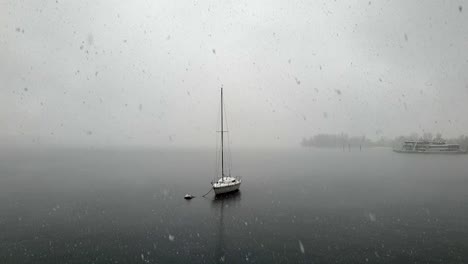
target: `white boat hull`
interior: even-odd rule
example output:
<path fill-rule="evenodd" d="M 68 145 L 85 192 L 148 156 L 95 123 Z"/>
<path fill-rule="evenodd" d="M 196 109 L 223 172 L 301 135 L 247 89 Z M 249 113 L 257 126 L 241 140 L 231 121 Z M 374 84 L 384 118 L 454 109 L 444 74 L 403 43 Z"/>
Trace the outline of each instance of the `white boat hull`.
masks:
<path fill-rule="evenodd" d="M 442 150 L 441 151 L 437 150 L 427 150 L 423 151 L 415 150 L 409 150 L 395 149 L 392 151 L 399 153 L 407 153 L 426 154 L 468 154 L 468 152 L 463 150 L 448 151 Z"/>
<path fill-rule="evenodd" d="M 228 186 L 218 187 L 213 187 L 214 191 L 216 195 L 221 194 L 237 191 L 238 191 L 241 183 L 239 181 L 239 183 Z"/>
<path fill-rule="evenodd" d="M 216 195 L 221 194 L 237 191 L 239 189 L 241 182 L 241 180 L 236 178 L 230 177 L 224 177 L 224 179 L 219 179 L 217 182 L 213 183 L 213 188 Z"/>

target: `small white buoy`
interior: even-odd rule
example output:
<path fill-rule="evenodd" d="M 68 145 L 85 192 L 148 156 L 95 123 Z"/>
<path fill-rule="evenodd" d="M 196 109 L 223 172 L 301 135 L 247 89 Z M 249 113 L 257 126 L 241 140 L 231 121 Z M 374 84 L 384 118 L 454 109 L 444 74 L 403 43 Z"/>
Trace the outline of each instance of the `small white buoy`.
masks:
<path fill-rule="evenodd" d="M 194 196 L 189 194 L 186 194 L 184 197 L 184 199 L 190 200 L 190 199 L 194 198 Z"/>

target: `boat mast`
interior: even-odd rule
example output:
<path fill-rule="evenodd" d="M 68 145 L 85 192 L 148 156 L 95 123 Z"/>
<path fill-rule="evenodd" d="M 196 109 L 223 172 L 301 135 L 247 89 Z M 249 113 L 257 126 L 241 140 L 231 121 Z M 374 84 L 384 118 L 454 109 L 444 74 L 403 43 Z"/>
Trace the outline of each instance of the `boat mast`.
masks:
<path fill-rule="evenodd" d="M 224 135 L 223 126 L 223 89 L 221 86 L 221 164 L 222 170 L 221 168 L 222 179 L 224 182 L 224 158 L 223 141 L 223 133 Z"/>

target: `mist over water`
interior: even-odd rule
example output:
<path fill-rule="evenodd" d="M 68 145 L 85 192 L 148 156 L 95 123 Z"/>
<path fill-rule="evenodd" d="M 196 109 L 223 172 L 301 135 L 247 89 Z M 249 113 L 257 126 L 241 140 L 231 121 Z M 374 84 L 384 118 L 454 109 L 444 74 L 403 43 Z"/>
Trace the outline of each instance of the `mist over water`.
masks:
<path fill-rule="evenodd" d="M 216 136 L 219 100 L 219 87 L 225 87 L 226 110 L 235 145 L 246 147 L 295 146 L 302 138 L 320 134 L 347 134 L 371 139 L 390 138 L 413 133 L 442 133 L 443 137 L 453 138 L 468 133 L 467 107 L 468 89 L 466 47 L 468 32 L 468 14 L 462 3 L 434 1 L 272 1 L 258 0 L 245 2 L 187 1 L 119 1 L 77 2 L 48 0 L 44 1 L 4 1 L 0 13 L 0 117 L 0 145 L 103 147 L 121 146 L 156 147 L 211 147 Z"/>
<path fill-rule="evenodd" d="M 390 152 L 386 149 L 344 152 L 340 150 L 299 149 L 287 151 L 259 150 L 240 150 L 232 152 L 236 158 L 234 175 L 244 176 L 240 192 L 221 199 L 214 199 L 212 193 L 203 198 L 199 197 L 208 191 L 214 174 L 214 152 L 210 150 L 74 150 L 56 150 L 2 152 L 0 162 L 0 225 L 2 232 L 1 263 L 43 263 L 58 262 L 81 263 L 85 262 L 106 263 L 117 261 L 121 263 L 244 263 L 330 263 L 380 263 L 425 262 L 463 263 L 467 261 L 468 209 L 466 155 L 448 156 L 407 155 Z M 190 201 L 183 200 L 184 193 L 195 194 L 196 198 Z"/>

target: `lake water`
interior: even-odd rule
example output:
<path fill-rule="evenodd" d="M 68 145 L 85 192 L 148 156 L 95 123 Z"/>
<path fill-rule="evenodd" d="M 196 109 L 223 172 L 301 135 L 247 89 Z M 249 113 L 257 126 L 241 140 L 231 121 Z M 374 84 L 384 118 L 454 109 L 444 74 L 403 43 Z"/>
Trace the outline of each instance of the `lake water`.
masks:
<path fill-rule="evenodd" d="M 0 263 L 319 263 L 468 263 L 468 155 L 415 155 L 394 153 L 388 149 L 368 149 L 351 151 L 304 149 L 289 150 L 233 151 L 233 174 L 244 177 L 239 193 L 216 200 L 211 192 L 204 198 L 200 197 L 210 189 L 210 183 L 215 172 L 215 152 L 208 150 L 63 150 L 4 150 L 0 152 Z M 182 199 L 186 192 L 199 196 L 190 201 Z"/>

